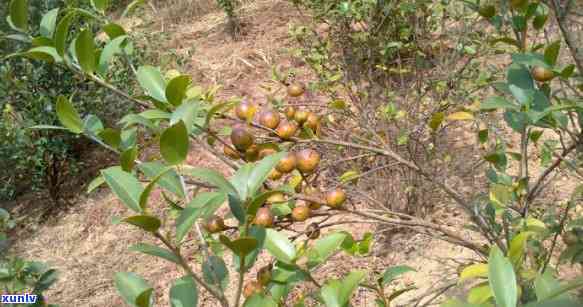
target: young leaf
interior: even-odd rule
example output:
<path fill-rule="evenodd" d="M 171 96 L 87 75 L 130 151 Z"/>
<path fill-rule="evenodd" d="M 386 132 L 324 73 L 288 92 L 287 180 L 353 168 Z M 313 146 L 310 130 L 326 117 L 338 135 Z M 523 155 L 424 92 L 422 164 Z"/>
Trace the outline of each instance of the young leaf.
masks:
<path fill-rule="evenodd" d="M 488 276 L 490 288 L 491 288 L 494 295 L 497 306 L 504 307 L 516 307 L 517 303 L 518 291 L 516 282 L 516 278 L 512 264 L 495 245 L 490 252 L 488 263 Z"/>
<path fill-rule="evenodd" d="M 488 276 L 488 265 L 483 263 L 477 263 L 479 264 L 475 264 L 465 267 L 460 274 L 459 283 L 461 283 L 468 279 L 472 278 L 481 277 L 487 278 Z"/>
<path fill-rule="evenodd" d="M 160 138 L 160 151 L 163 158 L 170 164 L 174 165 L 182 163 L 186 158 L 188 153 L 189 145 L 189 139 L 187 130 L 185 125 L 183 121 L 179 121 L 179 122 L 167 128 L 162 134 Z"/>
<path fill-rule="evenodd" d="M 181 75 L 172 79 L 168 84 L 165 91 L 165 95 L 168 101 L 175 106 L 179 106 L 183 100 L 186 96 L 186 92 L 191 82 L 190 76 L 186 75 Z"/>
<path fill-rule="evenodd" d="M 56 23 L 59 11 L 59 8 L 56 8 L 49 11 L 42 17 L 40 25 L 40 31 L 41 35 L 47 38 L 52 38 L 56 25 Z"/>
<path fill-rule="evenodd" d="M 185 276 L 175 281 L 170 289 L 170 303 L 171 307 L 196 307 L 198 303 L 198 289 L 195 282 L 194 278 L 191 276 Z"/>
<path fill-rule="evenodd" d="M 88 74 L 93 74 L 96 68 L 95 46 L 93 34 L 90 29 L 84 29 L 77 37 L 75 43 L 75 53 L 79 62 L 79 64 L 84 72 Z"/>
<path fill-rule="evenodd" d="M 119 272 L 115 274 L 115 284 L 116 288 L 122 297 L 125 302 L 131 306 L 136 306 L 135 302 L 139 295 L 145 291 L 152 288 L 146 283 L 146 281 L 135 273 L 127 272 Z"/>
<path fill-rule="evenodd" d="M 508 256 L 511 262 L 515 265 L 519 265 L 522 261 L 525 247 L 528 239 L 532 232 L 522 232 L 517 235 L 511 240 L 509 249 Z"/>
<path fill-rule="evenodd" d="M 279 260 L 285 263 L 292 263 L 292 262 L 296 256 L 296 251 L 294 246 L 289 240 L 286 236 L 272 229 L 266 229 L 266 236 L 264 245 L 268 252 Z"/>
<path fill-rule="evenodd" d="M 10 20 L 13 25 L 21 31 L 26 32 L 28 27 L 28 0 L 11 0 L 9 9 L 10 13 Z"/>
<path fill-rule="evenodd" d="M 58 96 L 56 106 L 57 117 L 58 117 L 61 124 L 72 132 L 79 135 L 83 130 L 83 123 L 81 118 L 73 106 L 68 99 L 63 96 Z"/>
<path fill-rule="evenodd" d="M 160 227 L 161 225 L 161 221 L 157 218 L 152 216 L 144 215 L 138 215 L 136 216 L 132 216 L 124 219 L 123 222 L 133 225 L 142 229 L 149 232 L 153 232 L 157 231 Z"/>
<path fill-rule="evenodd" d="M 167 102 L 166 95 L 165 96 L 166 85 L 165 81 L 159 69 L 151 66 L 142 66 L 138 68 L 137 74 L 137 78 L 139 83 L 142 88 L 148 95 L 157 100 L 161 102 Z"/>
<path fill-rule="evenodd" d="M 137 244 L 133 245 L 129 248 L 130 251 L 139 252 L 153 256 L 159 257 L 174 263 L 180 264 L 180 259 L 174 254 L 172 252 L 160 247 L 153 245 L 142 243 Z"/>
<path fill-rule="evenodd" d="M 142 210 L 139 204 L 139 198 L 143 191 L 143 188 L 140 182 L 132 175 L 124 171 L 119 167 L 111 167 L 101 171 L 102 174 L 110 188 L 116 195 L 127 207 L 136 212 L 140 213 Z"/>

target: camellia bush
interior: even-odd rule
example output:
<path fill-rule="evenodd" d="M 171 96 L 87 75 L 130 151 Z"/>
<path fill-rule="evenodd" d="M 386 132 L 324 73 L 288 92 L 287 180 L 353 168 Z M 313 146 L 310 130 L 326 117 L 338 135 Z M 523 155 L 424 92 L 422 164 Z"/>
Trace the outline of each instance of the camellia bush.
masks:
<path fill-rule="evenodd" d="M 583 278 L 559 282 L 556 267 L 563 262 L 578 263 L 582 261 L 581 217 L 572 213 L 583 197 L 581 185 L 574 185 L 569 198 L 547 210 L 540 204 L 543 189 L 559 169 L 580 178 L 578 159 L 582 136 L 580 89 L 576 87 L 582 61 L 574 55 L 568 64 L 558 67 L 561 42 L 528 45 L 529 21 L 537 20 L 534 30 L 543 28 L 552 11 L 560 23 L 564 8 L 526 0 L 519 3 L 502 1 L 502 7 L 484 9 L 480 3 L 454 3 L 451 10 L 463 11 L 472 18 L 487 18 L 499 35 L 498 41 L 511 45 L 510 60 L 503 79 L 489 78 L 497 94 L 489 94 L 470 107 L 464 106 L 462 96 L 456 96 L 456 103 L 435 109 L 418 104 L 404 112 L 397 103 L 377 109 L 387 93 L 375 92 L 375 85 L 389 86 L 393 77 L 423 85 L 422 80 L 403 75 L 408 69 L 419 75 L 428 59 L 402 62 L 367 59 L 363 52 L 355 68 L 370 64 L 388 74 L 356 82 L 357 73 L 347 77 L 346 57 L 334 68 L 321 58 L 334 59 L 341 34 L 330 27 L 315 46 L 307 29 L 293 34 L 308 47 L 299 54 L 312 56 L 310 62 L 321 79 L 313 88 L 285 77 L 275 68 L 274 75 L 286 97 L 266 105 L 239 99 L 223 101 L 216 98 L 216 89 L 204 90 L 192 85 L 189 75 L 165 75 L 157 68 L 146 65 L 135 68 L 135 78 L 145 94 L 134 96 L 110 84 L 107 73 L 113 58 L 123 57 L 130 40 L 123 28 L 104 15 L 108 1 L 92 0 L 92 10 L 69 7 L 60 11 L 50 27 L 51 36 L 30 40 L 36 43 L 8 57 L 25 57 L 49 62 L 72 71 L 140 108 L 140 112 L 127 114 L 117 124 L 109 125 L 95 115 L 78 113 L 76 97 L 59 96 L 54 107 L 61 126 L 38 124 L 30 129 L 56 129 L 83 136 L 119 155 L 120 165 L 104 169 L 90 185 L 90 190 L 106 184 L 132 214 L 119 221 L 138 227 L 156 239 L 159 244 L 139 243 L 129 248 L 176 264 L 185 274 L 173 282 L 169 292 L 171 306 L 197 306 L 200 291 L 206 291 L 219 306 L 286 306 L 294 286 L 304 283 L 314 285 L 297 298 L 296 305 L 348 306 L 355 290 L 361 286 L 375 295 L 377 306 L 388 306 L 411 286 L 389 292 L 387 287 L 396 277 L 413 269 L 405 266 L 392 267 L 377 275 L 356 269 L 338 279 L 315 277 L 314 271 L 339 251 L 360 257 L 369 253 L 372 233 L 359 240 L 344 231 L 321 232 L 344 221 L 331 217 L 358 216 L 378 225 L 405 227 L 472 250 L 480 261 L 461 270 L 460 281 L 475 281 L 465 300 L 447 300 L 443 306 L 579 306 L 580 302 L 568 292 L 583 285 Z M 420 210 L 399 211 L 359 189 L 369 175 L 397 165 L 415 176 L 416 183 L 431 182 L 442 198 L 460 208 L 467 219 L 467 228 L 480 237 L 472 241 L 445 225 L 423 219 Z M 424 157 L 423 163 L 400 146 L 429 145 L 453 123 L 476 122 L 479 142 L 492 144 L 482 156 L 487 179 L 481 190 L 466 194 L 429 165 L 437 156 Z M 307 9 L 327 7 L 317 15 L 343 31 L 365 32 L 379 29 L 362 20 L 376 12 L 380 21 L 400 15 L 396 29 L 416 24 L 417 12 L 439 17 L 432 2 L 403 1 L 397 8 L 392 3 L 363 1 L 320 4 L 309 0 Z M 155 290 L 142 277 L 130 272 L 119 272 L 114 281 L 126 304 L 133 306 L 155 306 Z M 362 172 L 344 172 L 336 182 L 336 177 L 320 178 L 325 168 L 321 160 L 338 155 L 338 150 L 350 160 L 367 159 L 365 163 L 381 165 Z M 194 144 L 213 153 L 234 171 L 230 177 L 212 169 L 191 166 L 185 162 Z M 430 135 L 429 139 L 402 133 L 395 145 L 386 139 L 391 135 L 379 129 L 407 119 L 407 112 L 417 113 L 416 135 Z M 16 35 L 28 37 L 27 1 L 11 0 L 9 19 Z M 201 248 L 201 272 L 193 270 L 182 249 L 186 236 L 193 232 Z M 302 101 L 314 87 L 330 95 L 329 114 L 311 109 Z M 384 57 L 417 55 L 413 41 L 417 33 L 414 28 L 391 38 L 409 45 L 407 52 L 390 51 Z M 176 218 L 156 215 L 151 193 L 160 187 L 165 205 L 178 213 Z M 448 87 L 464 94 L 450 79 L 426 87 L 433 94 L 445 93 Z M 530 152 L 539 141 L 546 143 L 540 156 Z M 268 264 L 259 268 L 258 255 L 270 254 Z M 356 209 L 354 202 L 372 203 L 377 207 Z M 107 35 L 107 43 L 96 45 L 96 35 Z M 232 293 L 226 289 L 230 277 L 237 282 Z M 515 137 L 520 140 L 517 151 L 508 150 Z M 472 46 L 462 45 L 458 52 L 473 53 Z M 531 163 L 541 162 L 541 171 L 531 171 Z M 233 257 L 233 270 L 227 268 L 226 256 Z M 447 3 L 438 3 L 439 12 L 448 11 Z M 486 120 L 501 113 L 499 121 Z M 354 93 L 361 86 L 370 92 Z M 229 214 L 219 215 L 223 206 Z"/>

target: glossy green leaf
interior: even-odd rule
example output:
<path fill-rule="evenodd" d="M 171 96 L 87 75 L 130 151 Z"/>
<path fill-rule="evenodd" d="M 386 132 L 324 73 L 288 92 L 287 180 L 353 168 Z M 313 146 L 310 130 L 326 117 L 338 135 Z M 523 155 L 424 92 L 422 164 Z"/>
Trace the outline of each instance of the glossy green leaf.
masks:
<path fill-rule="evenodd" d="M 223 192 L 231 195 L 238 196 L 238 193 L 234 186 L 228 181 L 225 178 L 222 174 L 217 171 L 212 169 L 202 168 L 189 168 L 184 168 L 184 173 L 191 177 L 197 178 L 216 187 Z"/>
<path fill-rule="evenodd" d="M 103 176 L 102 175 L 98 175 L 97 177 L 92 180 L 89 184 L 87 188 L 87 192 L 88 194 L 90 193 L 100 186 L 105 183 L 105 180 Z"/>
<path fill-rule="evenodd" d="M 115 285 L 117 290 L 120 294 L 126 303 L 131 306 L 136 306 L 135 302 L 139 295 L 145 291 L 151 288 L 143 278 L 134 273 L 128 272 L 119 272 L 115 274 Z"/>
<path fill-rule="evenodd" d="M 115 38 L 108 42 L 103 49 L 100 55 L 97 70 L 101 75 L 105 75 L 107 72 L 109 64 L 113 57 L 118 54 L 122 54 L 122 47 L 127 40 L 127 36 L 123 35 Z"/>
<path fill-rule="evenodd" d="M 294 246 L 285 235 L 275 230 L 271 229 L 266 229 L 266 234 L 264 247 L 268 252 L 280 261 L 287 263 L 292 263 L 296 256 L 296 251 Z"/>
<path fill-rule="evenodd" d="M 129 251 L 138 252 L 157 257 L 162 258 L 171 262 L 178 264 L 180 264 L 180 259 L 174 254 L 170 251 L 166 249 L 154 245 L 143 243 L 137 243 L 139 244 L 132 245 L 129 249 Z"/>
<path fill-rule="evenodd" d="M 105 12 L 109 4 L 109 0 L 91 0 L 91 3 L 95 10 L 102 12 Z"/>
<path fill-rule="evenodd" d="M 522 262 L 525 248 L 529 236 L 533 234 L 532 232 L 521 232 L 512 239 L 510 243 L 510 247 L 508 252 L 508 256 L 510 260 L 514 265 L 518 265 Z"/>
<path fill-rule="evenodd" d="M 223 193 L 211 192 L 204 192 L 198 194 L 182 211 L 176 222 L 176 241 L 181 242 L 198 218 L 211 216 L 219 206 L 223 204 L 225 200 L 225 196 Z"/>
<path fill-rule="evenodd" d="M 256 248 L 258 243 L 256 239 L 252 237 L 242 237 L 232 241 L 224 235 L 220 235 L 219 238 L 220 242 L 222 243 L 231 250 L 237 255 L 242 256 L 248 255 L 250 253 Z"/>
<path fill-rule="evenodd" d="M 497 306 L 502 307 L 516 307 L 517 303 L 518 291 L 516 282 L 516 278 L 512 264 L 502 253 L 496 246 L 491 248 L 488 263 L 488 278 L 490 287 L 494 295 Z"/>
<path fill-rule="evenodd" d="M 149 120 L 171 119 L 171 114 L 165 111 L 164 111 L 157 109 L 150 109 L 139 113 L 140 116 Z"/>
<path fill-rule="evenodd" d="M 269 197 L 275 194 L 282 193 L 282 191 L 280 190 L 270 190 L 268 191 L 260 194 L 252 199 L 247 208 L 247 214 L 254 217 L 257 211 L 265 202 Z"/>
<path fill-rule="evenodd" d="M 309 266 L 314 266 L 323 263 L 338 250 L 341 245 L 346 238 L 346 234 L 339 232 L 335 232 L 322 237 L 315 241 L 313 246 L 308 252 L 310 259 Z"/>
<path fill-rule="evenodd" d="M 488 264 L 480 263 L 478 263 L 465 267 L 460 274 L 459 282 L 461 283 L 469 279 L 474 278 L 482 277 L 483 278 L 487 278 L 488 276 Z"/>
<path fill-rule="evenodd" d="M 188 154 L 189 146 L 189 139 L 187 129 L 183 121 L 179 121 L 179 122 L 167 128 L 162 134 L 160 138 L 160 152 L 163 158 L 170 164 L 174 165 L 182 163 L 186 158 Z"/>
<path fill-rule="evenodd" d="M 72 11 L 66 15 L 61 19 L 57 25 L 54 35 L 55 43 L 55 48 L 57 52 L 60 56 L 64 56 L 65 49 L 66 47 L 67 37 L 69 33 L 70 29 L 69 29 L 71 24 L 73 20 L 76 16 L 76 11 Z"/>
<path fill-rule="evenodd" d="M 399 266 L 395 266 L 387 268 L 384 272 L 382 277 L 382 281 L 383 285 L 385 285 L 391 282 L 397 277 L 403 274 L 410 272 L 416 272 L 416 270 L 408 266 L 404 265 L 397 265 Z"/>
<path fill-rule="evenodd" d="M 161 102 L 167 102 L 165 94 L 166 84 L 164 79 L 159 69 L 151 66 L 140 66 L 137 71 L 137 78 L 140 85 L 147 95 Z"/>
<path fill-rule="evenodd" d="M 160 179 L 170 171 L 174 169 L 171 167 L 167 167 L 159 172 L 147 185 L 143 192 L 140 194 L 139 204 L 143 211 L 144 210 L 146 209 L 149 197 L 151 193 L 157 184 Z"/>
<path fill-rule="evenodd" d="M 127 35 L 126 34 L 126 32 L 122 26 L 118 24 L 114 23 L 109 23 L 105 25 L 104 25 L 102 29 L 109 37 L 112 40 L 118 37 Z"/>
<path fill-rule="evenodd" d="M 153 289 L 152 288 L 148 289 L 147 289 L 140 294 L 138 296 L 135 301 L 135 305 L 138 307 L 148 307 L 153 306 L 153 301 L 155 296 L 153 296 Z"/>
<path fill-rule="evenodd" d="M 579 277 L 561 284 L 560 286 L 553 289 L 548 292 L 542 297 L 538 298 L 540 302 L 540 300 L 548 300 L 555 299 L 567 292 L 583 287 L 583 277 Z"/>
<path fill-rule="evenodd" d="M 553 277 L 551 272 L 547 270 L 542 274 L 537 275 L 534 281 L 534 288 L 536 295 L 537 299 L 541 301 L 545 298 L 549 296 L 552 292 L 560 287 L 559 282 Z"/>
<path fill-rule="evenodd" d="M 85 73 L 89 74 L 93 74 L 96 68 L 96 63 L 95 46 L 93 34 L 90 29 L 84 29 L 77 37 L 75 43 L 75 53 L 77 57 L 80 66 Z"/>
<path fill-rule="evenodd" d="M 62 125 L 68 129 L 72 132 L 78 134 L 83 131 L 83 122 L 81 118 L 76 110 L 68 99 L 63 96 L 59 96 L 57 99 L 56 108 L 57 116 Z"/>
<path fill-rule="evenodd" d="M 119 130 L 110 128 L 106 128 L 98 134 L 99 138 L 105 143 L 110 146 L 114 148 L 118 148 L 120 146 L 121 140 L 121 134 Z"/>
<path fill-rule="evenodd" d="M 161 225 L 161 221 L 157 218 L 152 216 L 144 215 L 136 215 L 138 216 L 133 216 L 123 219 L 123 222 L 133 225 L 142 229 L 149 232 L 153 232 L 157 231 L 160 227 Z"/>
<path fill-rule="evenodd" d="M 245 300 L 243 307 L 277 307 L 278 305 L 271 296 L 267 296 L 262 294 L 255 294 Z"/>
<path fill-rule="evenodd" d="M 247 191 L 247 197 L 253 197 L 257 191 L 263 184 L 267 179 L 271 171 L 277 164 L 281 159 L 287 155 L 287 152 L 283 151 L 275 154 L 270 155 L 264 158 L 255 165 L 252 170 L 247 181 L 248 190 Z"/>
<path fill-rule="evenodd" d="M 151 120 L 149 120 L 137 114 L 130 113 L 130 114 L 125 115 L 119 122 L 119 123 L 125 125 L 122 127 L 127 128 L 136 125 L 140 125 L 145 127 L 151 130 L 156 131 L 157 129 L 156 127 Z"/>
<path fill-rule="evenodd" d="M 544 58 L 547 63 L 551 66 L 553 66 L 556 64 L 559 54 L 561 42 L 562 41 L 558 40 L 550 44 L 545 48 L 544 54 Z"/>
<path fill-rule="evenodd" d="M 135 160 L 136 160 L 138 154 L 138 150 L 137 146 L 133 146 L 133 147 L 127 149 L 121 153 L 120 158 L 120 164 L 123 170 L 127 172 L 131 172 L 135 164 Z"/>
<path fill-rule="evenodd" d="M 530 90 L 534 89 L 534 82 L 530 73 L 528 69 L 522 65 L 512 64 L 507 71 L 507 80 L 509 85 L 513 85 L 521 89 Z"/>
<path fill-rule="evenodd" d="M 228 205 L 234 217 L 238 220 L 240 225 L 242 225 L 246 223 L 246 215 L 245 210 L 244 210 L 242 201 L 237 197 L 231 194 L 228 194 Z"/>
<path fill-rule="evenodd" d="M 185 195 L 182 185 L 180 181 L 180 178 L 174 169 L 171 169 L 164 173 L 157 181 L 160 186 L 176 195 L 182 199 Z M 156 161 L 150 162 L 145 162 L 138 165 L 138 167 L 149 179 L 153 179 L 167 168 L 167 166 L 160 162 Z"/>
<path fill-rule="evenodd" d="M 233 195 L 238 195 L 239 199 L 246 200 L 248 196 L 248 179 L 253 169 L 254 165 L 253 163 L 246 163 L 238 169 L 236 173 L 231 177 L 229 181 L 232 186 L 236 189 L 236 193 Z"/>
<path fill-rule="evenodd" d="M 321 289 L 321 296 L 324 302 L 327 307 L 343 307 L 347 306 L 353 293 L 356 289 L 361 280 L 367 275 L 362 271 L 353 271 L 346 276 L 342 281 L 332 280 L 326 283 Z"/>
<path fill-rule="evenodd" d="M 52 38 L 54 31 L 55 31 L 56 23 L 59 11 L 59 8 L 56 8 L 49 11 L 45 14 L 43 16 L 41 20 L 40 27 L 40 34 L 45 37 L 48 38 Z"/>
<path fill-rule="evenodd" d="M 10 16 L 11 23 L 17 28 L 22 31 L 27 31 L 28 27 L 28 21 L 29 17 L 28 10 L 28 0 L 11 0 L 9 8 Z"/>
<path fill-rule="evenodd" d="M 140 182 L 131 174 L 124 171 L 119 167 L 111 167 L 101 171 L 104 178 L 110 188 L 123 203 L 130 209 L 136 212 L 143 212 L 139 204 L 139 198 L 143 191 L 143 188 Z"/>
<path fill-rule="evenodd" d="M 468 302 L 471 304 L 481 304 L 487 302 L 493 295 L 492 291 L 489 285 L 487 284 L 485 285 L 477 286 L 471 289 L 468 294 Z"/>
<path fill-rule="evenodd" d="M 38 47 L 34 47 L 23 53 L 17 54 L 18 55 L 24 56 L 32 59 L 44 61 L 50 63 L 54 62 L 59 63 L 63 61 L 62 57 L 57 54 L 55 47 L 45 46 Z"/>
<path fill-rule="evenodd" d="M 174 281 L 170 289 L 170 307 L 196 307 L 198 303 L 198 298 L 199 292 L 195 281 L 193 277 L 188 275 Z"/>
<path fill-rule="evenodd" d="M 192 102 L 186 102 L 177 107 L 175 111 L 172 114 L 170 120 L 170 126 L 180 121 L 183 121 L 189 135 L 192 131 L 193 125 L 197 117 L 199 110 L 199 103 L 190 101 Z"/>
<path fill-rule="evenodd" d="M 89 114 L 84 118 L 83 123 L 83 131 L 88 134 L 94 136 L 99 134 L 104 128 L 104 126 L 100 119 L 96 116 L 92 114 Z"/>
<path fill-rule="evenodd" d="M 167 101 L 176 106 L 180 105 L 186 96 L 186 92 L 189 86 L 190 86 L 191 80 L 190 76 L 186 75 L 180 75 L 170 80 L 166 88 L 165 94 Z"/>
<path fill-rule="evenodd" d="M 247 270 L 253 267 L 256 261 L 259 254 L 264 247 L 265 239 L 266 235 L 265 228 L 256 225 L 252 225 L 249 230 L 247 234 L 251 237 L 255 238 L 257 241 L 257 246 L 252 252 L 245 256 L 245 266 Z M 240 266 L 240 258 L 238 255 L 234 255 L 234 264 L 237 271 Z"/>
<path fill-rule="evenodd" d="M 214 255 L 210 255 L 205 261 L 202 266 L 203 279 L 208 283 L 215 285 L 219 285 L 221 289 L 225 290 L 228 286 L 228 276 L 229 272 L 223 259 Z"/>

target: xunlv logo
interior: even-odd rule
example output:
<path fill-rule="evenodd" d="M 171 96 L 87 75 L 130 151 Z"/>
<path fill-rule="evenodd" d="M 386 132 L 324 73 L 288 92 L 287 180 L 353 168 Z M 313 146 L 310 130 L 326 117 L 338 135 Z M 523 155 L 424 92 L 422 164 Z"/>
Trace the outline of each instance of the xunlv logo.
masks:
<path fill-rule="evenodd" d="M 4 295 L 4 294 L 0 296 L 0 302 L 6 304 L 24 303 L 28 303 L 30 304 L 35 303 L 37 299 L 37 295 L 24 294 L 10 295 Z"/>

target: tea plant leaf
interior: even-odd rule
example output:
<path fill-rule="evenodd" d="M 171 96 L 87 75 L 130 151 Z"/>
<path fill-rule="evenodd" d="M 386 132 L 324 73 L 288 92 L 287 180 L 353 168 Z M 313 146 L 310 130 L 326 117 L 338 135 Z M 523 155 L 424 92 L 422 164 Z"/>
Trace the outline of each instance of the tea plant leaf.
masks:
<path fill-rule="evenodd" d="M 9 8 L 10 15 L 9 15 L 11 23 L 19 30 L 23 31 L 23 32 L 27 31 L 29 15 L 28 14 L 28 0 L 11 0 Z"/>
<path fill-rule="evenodd" d="M 130 209 L 136 212 L 142 212 L 139 202 L 140 196 L 143 191 L 143 188 L 140 182 L 131 174 L 124 171 L 119 167 L 110 167 L 101 172 L 108 185 L 120 200 Z"/>
<path fill-rule="evenodd" d="M 494 295 L 497 306 L 504 307 L 516 307 L 517 301 L 518 291 L 516 283 L 516 278 L 512 264 L 502 253 L 497 247 L 493 247 L 490 252 L 488 264 L 488 276 L 490 288 L 491 288 Z"/>
<path fill-rule="evenodd" d="M 137 78 L 139 83 L 142 88 L 148 95 L 157 100 L 161 102 L 167 102 L 166 95 L 165 96 L 166 85 L 165 81 L 159 69 L 151 66 L 142 66 L 138 68 L 137 74 Z"/>
<path fill-rule="evenodd" d="M 134 273 L 128 272 L 117 272 L 115 276 L 114 280 L 116 288 L 126 303 L 131 306 L 136 306 L 135 302 L 139 295 L 145 291 L 151 288 L 143 278 L 138 275 Z"/>
<path fill-rule="evenodd" d="M 189 139 L 187 129 L 183 121 L 179 121 L 179 122 L 168 128 L 164 131 L 160 137 L 160 152 L 162 156 L 169 164 L 174 165 L 182 163 L 186 158 L 188 153 L 189 147 Z"/>
<path fill-rule="evenodd" d="M 52 38 L 52 36 L 55 30 L 56 24 L 57 19 L 59 11 L 59 8 L 56 8 L 49 11 L 45 14 L 43 16 L 41 20 L 40 27 L 40 34 L 45 37 L 50 38 Z"/>
<path fill-rule="evenodd" d="M 88 74 L 93 74 L 96 67 L 95 46 L 93 34 L 90 29 L 85 29 L 78 35 L 75 41 L 75 53 L 79 62 L 79 64 L 84 72 Z"/>
<path fill-rule="evenodd" d="M 62 125 L 77 135 L 83 131 L 83 124 L 82 120 L 80 116 L 69 100 L 63 96 L 59 96 L 57 99 L 56 108 L 57 116 Z"/>
<path fill-rule="evenodd" d="M 159 257 L 174 263 L 180 264 L 180 259 L 174 254 L 170 251 L 160 247 L 154 245 L 143 243 L 137 243 L 139 244 L 132 245 L 129 249 L 130 251 L 139 252 L 149 255 Z"/>
<path fill-rule="evenodd" d="M 287 263 L 292 263 L 292 262 L 296 256 L 296 251 L 294 246 L 285 235 L 272 229 L 266 229 L 265 247 L 268 252 L 280 261 Z"/>
<path fill-rule="evenodd" d="M 185 276 L 176 280 L 175 280 L 170 289 L 170 303 L 171 307 L 196 307 L 198 303 L 198 289 L 194 279 L 192 276 Z"/>

